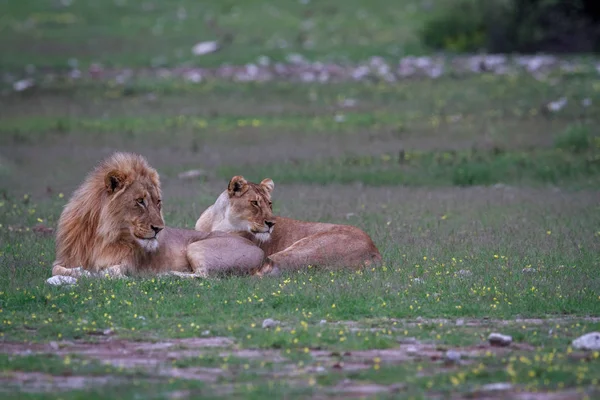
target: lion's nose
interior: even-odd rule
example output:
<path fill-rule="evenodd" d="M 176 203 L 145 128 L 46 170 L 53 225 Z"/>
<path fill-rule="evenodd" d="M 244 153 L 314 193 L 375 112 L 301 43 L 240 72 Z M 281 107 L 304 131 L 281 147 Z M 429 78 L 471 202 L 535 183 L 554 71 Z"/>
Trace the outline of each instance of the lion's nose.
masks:
<path fill-rule="evenodd" d="M 164 227 L 160 227 L 151 225 L 151 229 L 155 232 L 155 235 L 159 233 L 163 228 Z"/>
<path fill-rule="evenodd" d="M 265 224 L 270 228 L 272 228 L 275 224 L 275 222 L 273 221 L 265 221 Z"/>

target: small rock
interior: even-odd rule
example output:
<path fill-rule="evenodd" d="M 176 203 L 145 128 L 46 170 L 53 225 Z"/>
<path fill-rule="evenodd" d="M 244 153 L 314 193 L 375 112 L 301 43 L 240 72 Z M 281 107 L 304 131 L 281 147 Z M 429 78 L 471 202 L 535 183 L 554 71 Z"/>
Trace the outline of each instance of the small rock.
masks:
<path fill-rule="evenodd" d="M 201 42 L 196 44 L 192 49 L 192 53 L 195 55 L 204 55 L 212 53 L 218 50 L 219 50 L 219 44 L 215 41 L 209 41 L 205 42 Z"/>
<path fill-rule="evenodd" d="M 463 326 L 465 322 L 464 319 L 457 319 L 455 323 L 457 327 L 458 326 Z"/>
<path fill-rule="evenodd" d="M 553 112 L 557 112 L 564 108 L 567 105 L 568 101 L 565 97 L 561 97 L 561 98 L 555 101 L 549 102 L 546 106 L 549 111 Z"/>
<path fill-rule="evenodd" d="M 512 337 L 507 335 L 505 335 L 498 333 L 492 333 L 488 336 L 488 340 L 492 346 L 499 346 L 504 347 L 510 345 L 512 342 Z"/>
<path fill-rule="evenodd" d="M 50 348 L 54 350 L 59 350 L 59 346 L 57 342 L 55 341 L 51 341 L 49 344 Z"/>
<path fill-rule="evenodd" d="M 210 331 L 208 330 L 204 330 L 202 333 L 203 336 L 208 336 L 210 335 Z"/>
<path fill-rule="evenodd" d="M 184 78 L 189 81 L 194 83 L 198 83 L 202 81 L 202 75 L 200 72 L 194 71 L 190 71 L 184 74 Z"/>
<path fill-rule="evenodd" d="M 420 342 L 414 337 L 400 337 L 402 338 L 397 338 L 397 342 L 401 344 L 419 344 Z"/>
<path fill-rule="evenodd" d="M 456 363 L 460 361 L 461 357 L 461 355 L 459 352 L 452 350 L 448 350 L 445 355 L 445 358 L 446 362 L 452 363 Z"/>
<path fill-rule="evenodd" d="M 510 390 L 514 387 L 511 383 L 503 382 L 500 382 L 496 383 L 492 383 L 484 385 L 481 388 L 482 391 L 505 391 Z"/>
<path fill-rule="evenodd" d="M 23 79 L 25 80 L 20 80 L 14 83 L 13 86 L 14 91 L 21 92 L 30 88 L 30 87 L 34 86 L 34 83 L 33 79 Z"/>
<path fill-rule="evenodd" d="M 412 346 L 411 344 L 411 346 L 407 346 L 405 350 L 407 354 L 412 355 L 413 355 L 419 352 L 419 350 L 416 346 Z"/>
<path fill-rule="evenodd" d="M 280 321 L 274 320 L 270 318 L 268 318 L 264 320 L 262 324 L 262 328 L 266 329 L 275 327 L 279 325 L 280 323 Z"/>
<path fill-rule="evenodd" d="M 424 280 L 420 278 L 414 278 L 412 279 L 413 283 L 420 284 L 424 283 Z"/>
<path fill-rule="evenodd" d="M 586 350 L 600 350 L 600 332 L 592 332 L 579 337 L 579 338 L 573 340 L 572 345 L 575 349 Z"/>
<path fill-rule="evenodd" d="M 492 186 L 492 188 L 497 189 L 506 189 L 511 187 L 503 183 L 497 183 Z"/>
<path fill-rule="evenodd" d="M 459 276 L 463 276 L 464 277 L 473 275 L 471 274 L 473 273 L 469 270 L 462 269 L 457 272 L 458 277 Z"/>
<path fill-rule="evenodd" d="M 77 283 L 77 279 L 72 277 L 66 276 L 58 276 L 58 275 L 47 279 L 46 283 L 53 286 L 74 285 Z"/>
<path fill-rule="evenodd" d="M 357 105 L 357 101 L 355 99 L 349 98 L 347 99 L 345 99 L 339 103 L 340 106 L 345 108 L 349 108 L 353 107 Z"/>
<path fill-rule="evenodd" d="M 323 320 L 320 321 L 319 324 L 320 325 L 322 326 L 326 324 L 327 322 L 327 321 L 323 319 Z"/>
<path fill-rule="evenodd" d="M 198 169 L 192 169 L 194 170 L 189 170 L 178 174 L 178 178 L 183 180 L 190 179 L 195 179 L 201 177 L 206 176 L 206 172 L 202 170 Z"/>
<path fill-rule="evenodd" d="M 102 335 L 107 336 L 113 335 L 116 332 L 112 329 L 108 328 L 109 329 L 105 329 L 102 331 Z"/>
<path fill-rule="evenodd" d="M 528 268 L 530 267 L 522 269 L 522 273 L 534 273 L 538 271 L 534 268 Z"/>

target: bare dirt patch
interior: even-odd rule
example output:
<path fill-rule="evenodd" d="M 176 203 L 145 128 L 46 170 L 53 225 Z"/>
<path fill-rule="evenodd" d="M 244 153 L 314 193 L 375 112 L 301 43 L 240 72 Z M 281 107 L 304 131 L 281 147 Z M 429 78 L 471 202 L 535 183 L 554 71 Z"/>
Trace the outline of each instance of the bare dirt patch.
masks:
<path fill-rule="evenodd" d="M 427 367 L 417 374 L 418 378 L 429 378 L 441 373 L 455 373 L 463 366 L 475 364 L 482 357 L 494 354 L 502 357 L 512 352 L 524 354 L 534 352 L 536 348 L 526 343 L 514 343 L 506 347 L 497 347 L 484 343 L 468 346 L 445 346 L 432 342 L 422 342 L 413 338 L 400 343 L 395 348 L 345 351 L 309 349 L 310 360 L 305 363 L 299 363 L 285 356 L 282 351 L 271 349 L 238 349 L 232 339 L 224 337 L 173 339 L 154 342 L 133 341 L 103 336 L 98 342 L 67 341 L 43 343 L 4 342 L 0 352 L 13 356 L 25 356 L 50 354 L 63 357 L 71 356 L 91 360 L 132 372 L 141 373 L 144 380 L 160 382 L 173 379 L 205 382 L 212 393 L 230 394 L 236 391 L 231 382 L 236 382 L 248 363 L 253 375 L 261 376 L 264 381 L 285 381 L 287 385 L 299 388 L 313 387 L 316 398 L 347 398 L 381 396 L 408 393 L 409 388 L 400 374 L 397 383 L 387 385 L 353 378 L 353 374 L 373 369 L 375 365 L 399 367 L 404 364 L 427 363 Z M 131 380 L 131 376 L 80 376 L 75 371 L 57 376 L 37 372 L 7 371 L 0 374 L 0 382 L 5 391 L 16 390 L 27 392 L 45 392 L 81 390 L 108 385 L 122 385 Z M 464 398 L 475 397 L 485 399 L 515 398 L 525 400 L 549 399 L 560 400 L 580 399 L 591 392 L 585 388 L 548 393 L 528 392 L 526 388 L 498 381 L 498 385 L 479 385 L 465 393 L 454 393 L 450 398 Z M 329 375 L 347 376 L 332 386 L 315 385 L 314 378 Z M 207 358 L 236 359 L 236 363 L 226 366 L 202 365 Z M 434 386 L 428 394 L 429 398 L 448 398 L 448 393 L 437 393 Z M 189 397 L 193 394 L 185 391 L 173 392 L 174 398 Z M 528 319 L 517 322 L 536 324 L 546 320 Z M 419 319 L 419 323 L 440 322 L 453 323 L 449 321 Z M 448 352 L 460 353 L 459 359 L 449 360 Z M 509 321 L 497 320 L 493 322 L 501 326 Z M 272 367 L 265 367 L 262 362 L 270 363 Z M 339 322 L 353 325 L 361 327 L 350 322 Z"/>
<path fill-rule="evenodd" d="M 94 386 L 119 385 L 127 382 L 128 379 L 111 376 L 58 376 L 34 372 L 26 372 L 14 371 L 16 372 L 0 373 L 0 392 L 9 390 L 17 386 L 21 392 L 47 392 L 77 390 L 85 389 Z"/>

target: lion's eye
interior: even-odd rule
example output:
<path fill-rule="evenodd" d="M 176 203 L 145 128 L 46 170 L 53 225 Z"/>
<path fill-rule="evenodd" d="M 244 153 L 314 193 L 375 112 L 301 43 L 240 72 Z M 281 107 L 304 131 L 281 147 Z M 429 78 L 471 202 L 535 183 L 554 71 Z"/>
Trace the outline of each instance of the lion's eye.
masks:
<path fill-rule="evenodd" d="M 272 208 L 272 202 L 269 202 L 269 207 Z"/>
<path fill-rule="evenodd" d="M 157 202 L 157 206 L 160 210 L 162 206 L 162 201 L 160 200 L 158 200 Z"/>
<path fill-rule="evenodd" d="M 251 201 L 250 201 L 253 206 L 257 206 L 258 208 L 258 201 L 253 200 Z"/>
<path fill-rule="evenodd" d="M 140 198 L 136 199 L 136 202 L 141 205 L 144 205 L 144 198 Z"/>

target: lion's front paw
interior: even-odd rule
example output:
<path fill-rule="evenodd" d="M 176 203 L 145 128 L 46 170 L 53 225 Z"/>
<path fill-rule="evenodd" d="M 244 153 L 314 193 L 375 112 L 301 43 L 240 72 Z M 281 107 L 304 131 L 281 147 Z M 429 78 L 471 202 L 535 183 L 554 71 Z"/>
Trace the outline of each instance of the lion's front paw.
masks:
<path fill-rule="evenodd" d="M 280 270 L 277 266 L 270 258 L 266 258 L 265 263 L 264 261 L 263 265 L 259 268 L 260 269 L 253 274 L 260 277 L 267 276 L 276 276 L 281 274 Z"/>
<path fill-rule="evenodd" d="M 77 283 L 77 279 L 73 277 L 69 276 L 56 275 L 49 278 L 46 281 L 46 283 L 53 286 L 74 285 Z"/>

